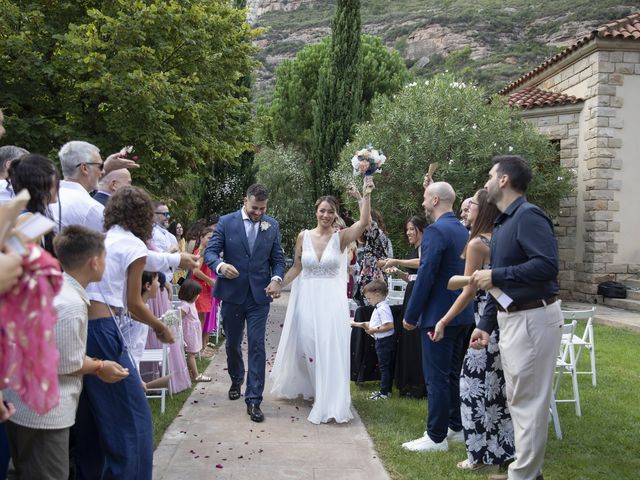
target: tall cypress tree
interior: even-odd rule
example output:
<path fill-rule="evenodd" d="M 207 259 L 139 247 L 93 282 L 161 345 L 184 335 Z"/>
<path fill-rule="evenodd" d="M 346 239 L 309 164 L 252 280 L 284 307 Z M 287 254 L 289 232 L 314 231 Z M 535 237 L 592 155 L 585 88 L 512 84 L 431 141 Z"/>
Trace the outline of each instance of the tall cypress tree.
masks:
<path fill-rule="evenodd" d="M 329 172 L 335 168 L 341 150 L 350 137 L 352 127 L 358 117 L 362 86 L 362 76 L 360 56 L 360 36 L 361 24 L 359 0 L 338 0 L 332 23 L 332 34 L 331 49 L 328 63 L 321 74 L 314 113 L 314 144 L 311 155 L 315 197 L 333 192 L 329 182 Z"/>

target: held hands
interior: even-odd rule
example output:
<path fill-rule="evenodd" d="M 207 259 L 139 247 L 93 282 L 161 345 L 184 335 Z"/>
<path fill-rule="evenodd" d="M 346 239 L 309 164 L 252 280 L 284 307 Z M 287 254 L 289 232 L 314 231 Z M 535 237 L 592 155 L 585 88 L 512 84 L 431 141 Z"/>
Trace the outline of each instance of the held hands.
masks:
<path fill-rule="evenodd" d="M 101 369 L 96 374 L 100 380 L 106 383 L 115 383 L 125 378 L 129 375 L 128 369 L 123 367 L 116 362 L 108 360 L 103 360 L 103 365 Z"/>
<path fill-rule="evenodd" d="M 267 296 L 269 296 L 274 299 L 280 297 L 281 293 L 281 289 L 282 287 L 281 282 L 275 281 L 277 280 L 272 280 L 269 284 L 265 289 L 265 292 Z"/>
<path fill-rule="evenodd" d="M 488 345 L 490 337 L 488 333 L 482 330 L 475 328 L 471 335 L 470 340 L 469 347 L 478 350 L 482 349 Z"/>
<path fill-rule="evenodd" d="M 169 327 L 167 325 L 163 325 L 163 328 L 160 330 L 155 330 L 156 337 L 163 343 L 174 343 L 175 339 L 173 334 Z"/>
<path fill-rule="evenodd" d="M 1 294 L 9 290 L 15 286 L 23 272 L 22 265 L 22 258 L 18 254 L 13 252 L 7 253 L 0 253 L 0 294 Z"/>
<path fill-rule="evenodd" d="M 232 265 L 227 263 L 223 263 L 219 270 L 222 275 L 227 279 L 234 279 L 238 277 L 239 273 L 236 268 Z"/>
<path fill-rule="evenodd" d="M 471 284 L 476 286 L 478 289 L 487 290 L 493 287 L 492 280 L 492 270 L 476 270 L 472 275 L 470 281 Z"/>

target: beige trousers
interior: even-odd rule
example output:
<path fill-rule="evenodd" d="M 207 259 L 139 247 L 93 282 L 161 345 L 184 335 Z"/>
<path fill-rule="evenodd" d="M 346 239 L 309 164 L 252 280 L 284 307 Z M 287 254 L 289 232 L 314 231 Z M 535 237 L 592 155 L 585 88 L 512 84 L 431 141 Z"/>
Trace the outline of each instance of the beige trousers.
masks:
<path fill-rule="evenodd" d="M 550 398 L 552 393 L 552 382 L 561 340 L 561 328 L 563 321 L 559 300 L 549 306 L 513 313 L 499 312 L 497 317 L 500 330 L 499 346 L 506 385 L 507 402 L 513 422 L 516 460 L 509 466 L 508 479 L 513 480 L 535 480 L 542 468 L 548 432 Z"/>

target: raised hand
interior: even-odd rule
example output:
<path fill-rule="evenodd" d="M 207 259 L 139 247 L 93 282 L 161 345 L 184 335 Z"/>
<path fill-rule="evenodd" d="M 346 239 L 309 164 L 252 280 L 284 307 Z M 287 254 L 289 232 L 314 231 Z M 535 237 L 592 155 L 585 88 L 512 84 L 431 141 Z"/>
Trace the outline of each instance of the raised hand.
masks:
<path fill-rule="evenodd" d="M 371 194 L 375 187 L 372 176 L 370 175 L 365 175 L 363 185 L 363 194 L 366 195 Z"/>

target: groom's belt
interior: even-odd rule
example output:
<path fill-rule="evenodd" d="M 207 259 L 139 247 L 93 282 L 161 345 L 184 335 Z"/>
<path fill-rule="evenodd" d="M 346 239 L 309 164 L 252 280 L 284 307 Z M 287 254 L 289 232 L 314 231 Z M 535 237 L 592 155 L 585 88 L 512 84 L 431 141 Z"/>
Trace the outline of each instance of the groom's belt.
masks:
<path fill-rule="evenodd" d="M 502 312 L 513 313 L 519 311 L 529 310 L 531 309 L 540 308 L 554 303 L 558 300 L 558 296 L 552 296 L 545 299 L 537 300 L 523 303 L 519 304 L 514 304 L 510 305 L 507 309 L 503 308 L 500 304 L 496 302 L 498 310 Z"/>

